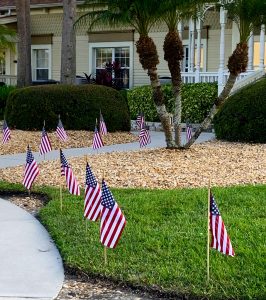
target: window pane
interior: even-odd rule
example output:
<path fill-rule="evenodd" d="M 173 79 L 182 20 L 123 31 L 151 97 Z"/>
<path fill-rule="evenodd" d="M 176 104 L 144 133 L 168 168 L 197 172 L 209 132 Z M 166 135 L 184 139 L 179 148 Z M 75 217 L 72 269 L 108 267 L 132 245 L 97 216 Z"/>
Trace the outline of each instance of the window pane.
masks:
<path fill-rule="evenodd" d="M 36 51 L 36 66 L 39 68 L 48 68 L 48 64 L 49 60 L 48 50 L 44 49 L 39 49 L 34 51 Z"/>
<path fill-rule="evenodd" d="M 112 61 L 112 48 L 96 48 L 96 67 L 99 68 L 104 68 L 107 63 L 111 63 Z"/>
<path fill-rule="evenodd" d="M 36 69 L 36 80 L 48 80 L 48 69 Z"/>

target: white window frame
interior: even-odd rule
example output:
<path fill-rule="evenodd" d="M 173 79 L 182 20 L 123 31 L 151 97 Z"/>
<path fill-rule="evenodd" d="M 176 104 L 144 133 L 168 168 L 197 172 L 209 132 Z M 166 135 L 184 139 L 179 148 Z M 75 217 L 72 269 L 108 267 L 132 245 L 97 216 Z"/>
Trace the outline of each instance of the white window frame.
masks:
<path fill-rule="evenodd" d="M 207 66 L 207 40 L 205 39 L 201 39 L 201 44 L 203 51 L 203 70 L 200 72 L 206 72 Z M 188 49 L 190 49 L 189 40 L 187 39 L 182 41 L 183 47 L 188 47 Z M 196 50 L 197 52 L 196 47 L 197 46 L 196 43 L 197 39 L 195 39 L 195 58 L 196 56 Z M 184 72 L 183 64 L 183 60 L 182 63 L 182 72 Z M 196 60 L 195 62 L 195 68 L 196 66 Z M 190 51 L 189 52 L 190 54 Z"/>
<path fill-rule="evenodd" d="M 129 88 L 132 88 L 133 84 L 133 42 L 101 42 L 97 43 L 89 43 L 89 74 L 95 73 L 96 69 L 96 53 L 95 49 L 98 48 L 113 48 L 128 47 L 129 49 L 129 59 L 130 63 L 129 72 Z"/>
<path fill-rule="evenodd" d="M 51 52 L 52 54 L 52 48 L 50 44 L 45 44 L 43 45 L 32 45 L 31 48 L 31 52 L 32 70 L 32 77 L 34 77 L 33 74 L 34 70 L 36 70 L 36 61 L 34 61 L 34 57 L 33 53 L 34 51 L 32 50 L 48 50 L 48 80 L 51 79 L 52 79 L 52 57 Z M 35 78 L 34 80 L 36 80 Z"/>

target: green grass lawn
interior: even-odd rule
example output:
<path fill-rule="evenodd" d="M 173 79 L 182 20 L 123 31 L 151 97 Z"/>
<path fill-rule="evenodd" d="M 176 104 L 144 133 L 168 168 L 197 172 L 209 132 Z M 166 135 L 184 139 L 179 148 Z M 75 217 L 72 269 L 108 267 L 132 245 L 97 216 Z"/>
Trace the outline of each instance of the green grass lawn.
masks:
<path fill-rule="evenodd" d="M 104 250 L 99 241 L 99 222 L 95 223 L 83 220 L 83 197 L 74 197 L 65 192 L 63 196 L 63 211 L 60 212 L 59 190 L 48 188 L 39 188 L 38 191 L 47 193 L 52 200 L 40 211 L 40 219 L 47 228 L 57 244 L 66 265 L 80 269 L 87 273 L 106 277 L 136 285 L 141 285 L 159 289 L 163 291 L 192 296 L 199 298 L 224 299 L 266 299 L 265 278 L 266 253 L 265 248 L 265 205 L 266 185 L 224 188 L 214 188 L 213 192 L 236 254 L 234 258 L 225 256 L 213 249 L 210 250 L 210 284 L 206 286 L 207 203 L 207 189 L 153 190 L 129 189 L 113 189 L 112 191 L 127 220 L 127 225 L 116 249 L 107 249 L 108 264 L 104 265 Z M 1 184 L 0 190 L 12 187 Z"/>

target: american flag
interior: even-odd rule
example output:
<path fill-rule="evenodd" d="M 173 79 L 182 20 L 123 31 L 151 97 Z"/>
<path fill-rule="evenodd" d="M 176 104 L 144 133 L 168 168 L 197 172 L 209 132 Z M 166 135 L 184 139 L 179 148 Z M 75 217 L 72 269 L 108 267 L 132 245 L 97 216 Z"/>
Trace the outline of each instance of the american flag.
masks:
<path fill-rule="evenodd" d="M 87 162 L 86 169 L 86 174 L 85 191 L 84 212 L 84 217 L 92 221 L 97 221 L 100 215 L 101 211 L 101 189 L 99 184 L 96 180 L 88 163 Z"/>
<path fill-rule="evenodd" d="M 45 127 L 43 127 L 42 131 L 41 142 L 39 147 L 40 153 L 41 155 L 49 152 L 52 150 L 51 144 L 47 133 L 45 130 Z"/>
<path fill-rule="evenodd" d="M 94 150 L 97 149 L 98 149 L 104 146 L 101 136 L 98 131 L 96 125 L 95 128 L 93 140 L 93 145 L 92 145 Z"/>
<path fill-rule="evenodd" d="M 58 124 L 56 130 L 57 135 L 60 140 L 65 141 L 67 140 L 67 135 L 64 129 L 61 119 L 59 118 Z"/>
<path fill-rule="evenodd" d="M 69 165 L 61 149 L 60 150 L 61 169 L 61 175 L 66 177 L 66 182 L 69 192 L 74 195 L 80 195 L 80 188 L 76 178 L 73 173 L 72 169 Z"/>
<path fill-rule="evenodd" d="M 37 164 L 29 147 L 28 145 L 26 159 L 26 163 L 24 173 L 23 185 L 28 189 L 30 189 L 35 179 L 39 173 L 39 169 Z"/>
<path fill-rule="evenodd" d="M 11 133 L 6 121 L 7 120 L 4 120 L 3 125 L 3 137 L 2 141 L 4 145 L 5 144 L 9 141 L 11 137 Z"/>
<path fill-rule="evenodd" d="M 141 130 L 139 135 L 139 139 L 140 147 L 142 147 L 146 146 L 146 145 L 151 143 L 151 139 L 150 135 L 149 130 L 145 128 L 145 125 Z"/>
<path fill-rule="evenodd" d="M 212 194 L 211 193 L 210 202 L 210 229 L 212 237 L 211 246 L 213 248 L 224 254 L 231 256 L 234 256 L 235 254 L 230 241 L 229 235 L 228 235 L 221 216 L 214 198 Z"/>
<path fill-rule="evenodd" d="M 100 233 L 100 239 L 102 244 L 107 247 L 111 248 L 115 248 L 123 231 L 126 224 L 126 220 L 121 210 L 115 200 L 111 192 L 108 188 L 104 180 L 103 179 L 102 186 L 102 202 L 101 200 L 102 208 L 101 216 Z"/>
<path fill-rule="evenodd" d="M 136 123 L 139 128 L 142 129 L 144 125 L 145 121 L 144 123 L 144 117 L 142 113 L 140 113 L 137 117 Z"/>
<path fill-rule="evenodd" d="M 188 123 L 186 123 L 186 140 L 187 142 L 191 139 L 192 135 L 192 126 Z"/>
<path fill-rule="evenodd" d="M 107 128 L 105 122 L 101 113 L 100 111 L 100 132 L 102 135 L 106 135 L 108 132 L 107 133 Z"/>

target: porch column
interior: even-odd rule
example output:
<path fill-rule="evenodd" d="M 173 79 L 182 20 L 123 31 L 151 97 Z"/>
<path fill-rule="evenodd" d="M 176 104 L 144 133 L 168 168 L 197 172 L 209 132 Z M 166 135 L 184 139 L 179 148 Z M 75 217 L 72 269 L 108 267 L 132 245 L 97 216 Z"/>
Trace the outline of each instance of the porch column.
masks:
<path fill-rule="evenodd" d="M 260 40 L 260 60 L 259 69 L 262 70 L 263 70 L 265 66 L 264 65 L 265 48 L 265 24 L 263 24 L 262 26 L 261 24 Z"/>
<path fill-rule="evenodd" d="M 196 83 L 200 82 L 200 73 L 201 55 L 201 23 L 202 23 L 200 18 L 198 18 L 196 23 L 197 37 L 197 55 L 196 68 L 195 81 Z"/>
<path fill-rule="evenodd" d="M 190 72 L 194 72 L 194 67 L 195 49 L 195 24 L 194 19 L 191 18 L 189 22 L 190 36 L 190 49 L 189 66 L 189 70 Z"/>
<path fill-rule="evenodd" d="M 183 23 L 184 22 L 180 21 L 178 23 L 177 30 L 178 28 L 178 33 L 181 40 L 182 40 L 183 25 Z"/>
<path fill-rule="evenodd" d="M 254 67 L 253 65 L 254 57 L 254 35 L 252 30 L 250 33 L 248 48 L 249 46 L 248 53 L 248 68 L 247 66 L 248 71 L 252 71 Z"/>
<path fill-rule="evenodd" d="M 219 62 L 218 81 L 218 96 L 222 91 L 223 89 L 225 84 L 224 81 L 224 72 L 225 54 L 225 27 L 227 19 L 226 16 L 226 12 L 222 6 L 220 8 L 220 24 L 221 28 L 220 39 L 220 58 Z"/>

